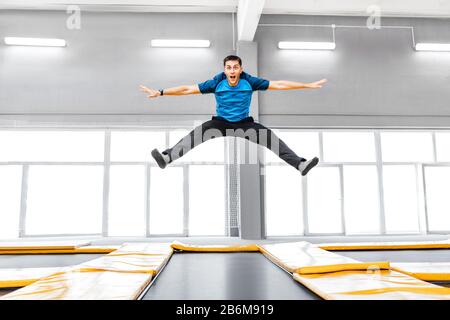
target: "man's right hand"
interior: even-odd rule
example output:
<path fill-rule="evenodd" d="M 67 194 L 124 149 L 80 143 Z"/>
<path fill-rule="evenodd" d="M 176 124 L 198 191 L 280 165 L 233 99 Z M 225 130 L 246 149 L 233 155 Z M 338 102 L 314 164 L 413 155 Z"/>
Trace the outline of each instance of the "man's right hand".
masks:
<path fill-rule="evenodd" d="M 307 85 L 308 88 L 317 89 L 317 88 L 321 88 L 323 84 L 327 82 L 327 79 L 322 79 L 320 80 L 315 82 L 309 83 Z"/>
<path fill-rule="evenodd" d="M 141 91 L 142 91 L 148 94 L 148 96 L 147 97 L 151 99 L 151 98 L 155 98 L 161 95 L 160 91 L 159 90 L 155 90 L 150 88 L 148 88 L 142 85 L 140 85 Z"/>

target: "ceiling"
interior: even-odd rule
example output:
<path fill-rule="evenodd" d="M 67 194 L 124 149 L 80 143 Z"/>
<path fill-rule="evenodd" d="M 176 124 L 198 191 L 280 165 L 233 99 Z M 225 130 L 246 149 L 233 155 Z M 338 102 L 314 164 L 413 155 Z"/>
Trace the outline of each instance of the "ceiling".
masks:
<path fill-rule="evenodd" d="M 0 9 L 22 9 L 45 10 L 65 10 L 67 6 L 72 4 L 80 6 L 81 10 L 104 11 L 149 12 L 236 12 L 239 2 L 258 1 L 263 5 L 262 14 L 292 14 L 315 15 L 337 15 L 366 16 L 371 15 L 367 11 L 370 6 L 377 5 L 381 11 L 381 16 L 422 17 L 450 18 L 450 0 L 264 0 L 138 0 L 21 0 L 0 0 Z"/>

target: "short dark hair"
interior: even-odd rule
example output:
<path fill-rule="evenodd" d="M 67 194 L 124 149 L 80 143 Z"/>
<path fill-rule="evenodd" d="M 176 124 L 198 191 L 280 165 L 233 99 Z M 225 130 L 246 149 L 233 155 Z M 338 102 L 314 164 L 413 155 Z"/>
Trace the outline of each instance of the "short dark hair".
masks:
<path fill-rule="evenodd" d="M 235 55 L 230 55 L 226 57 L 225 57 L 223 61 L 224 66 L 225 66 L 227 61 L 238 61 L 240 66 L 242 66 L 242 62 L 241 58 Z"/>

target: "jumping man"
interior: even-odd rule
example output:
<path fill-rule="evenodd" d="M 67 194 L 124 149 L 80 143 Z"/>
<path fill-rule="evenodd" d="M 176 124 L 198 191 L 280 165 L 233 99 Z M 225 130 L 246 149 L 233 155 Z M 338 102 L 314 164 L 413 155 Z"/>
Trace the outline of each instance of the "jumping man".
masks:
<path fill-rule="evenodd" d="M 320 161 L 317 157 L 307 160 L 299 156 L 292 150 L 268 128 L 256 122 L 249 114 L 249 109 L 253 91 L 264 90 L 318 89 L 328 80 L 324 79 L 311 83 L 303 83 L 283 80 L 275 81 L 269 81 L 258 77 L 254 77 L 243 71 L 241 59 L 237 56 L 231 55 L 224 58 L 224 72 L 219 73 L 212 79 L 199 84 L 175 87 L 157 90 L 140 85 L 141 90 L 148 94 L 148 98 L 155 98 L 161 96 L 175 96 L 182 95 L 214 93 L 216 100 L 216 115 L 210 120 L 198 126 L 171 148 L 160 153 L 156 148 L 151 153 L 160 168 L 164 168 L 169 164 L 176 160 L 201 143 L 216 137 L 233 136 L 241 137 L 266 147 L 274 152 L 283 160 L 301 172 L 304 176 Z"/>

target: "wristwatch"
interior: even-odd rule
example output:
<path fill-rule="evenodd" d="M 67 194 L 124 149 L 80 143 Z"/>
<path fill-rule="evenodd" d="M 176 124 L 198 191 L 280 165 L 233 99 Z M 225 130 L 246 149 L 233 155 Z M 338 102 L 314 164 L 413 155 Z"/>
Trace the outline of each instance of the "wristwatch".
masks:
<path fill-rule="evenodd" d="M 162 97 L 164 93 L 163 89 L 159 89 L 160 94 Z"/>

